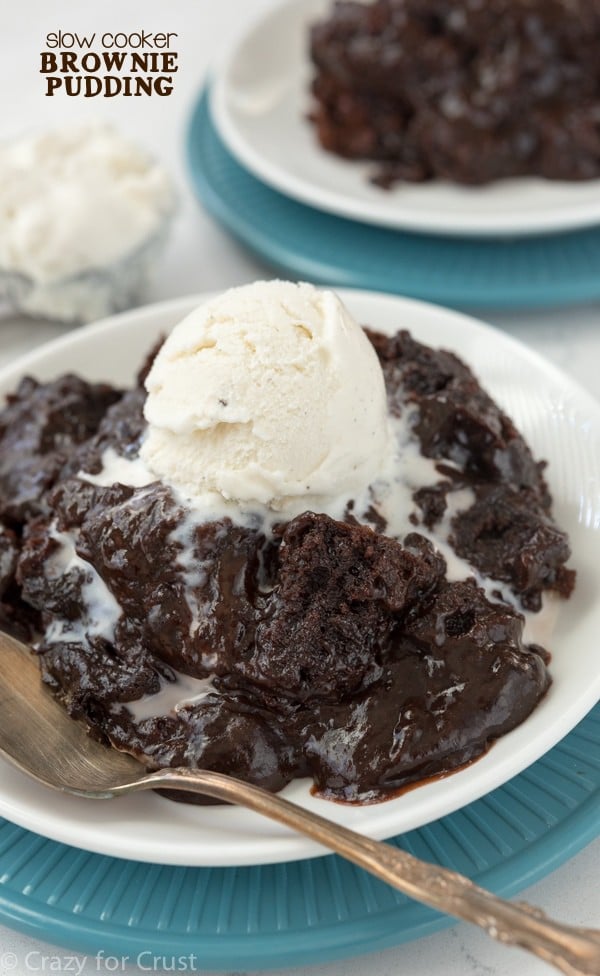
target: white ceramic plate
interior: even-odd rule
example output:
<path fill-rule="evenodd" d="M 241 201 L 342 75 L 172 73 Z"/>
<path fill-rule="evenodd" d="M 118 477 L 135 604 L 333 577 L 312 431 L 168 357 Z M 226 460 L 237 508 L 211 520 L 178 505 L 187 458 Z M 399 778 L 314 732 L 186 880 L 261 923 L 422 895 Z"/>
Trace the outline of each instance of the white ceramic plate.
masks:
<path fill-rule="evenodd" d="M 481 188 L 469 188 L 438 181 L 425 184 L 398 184 L 388 192 L 372 185 L 367 178 L 373 167 L 365 163 L 348 161 L 322 150 L 306 117 L 310 103 L 309 86 L 312 73 L 308 55 L 308 26 L 331 9 L 333 0 L 289 0 L 283 5 L 270 10 L 238 40 L 217 72 L 213 83 L 211 107 L 219 133 L 238 160 L 262 181 L 311 206 L 352 219 L 401 229 L 449 235 L 507 236 L 557 232 L 592 225 L 600 221 L 600 180 L 572 183 L 530 178 L 504 180 Z"/>
<path fill-rule="evenodd" d="M 389 333 L 406 326 L 423 342 L 454 348 L 475 369 L 489 391 L 511 413 L 538 455 L 550 459 L 548 477 L 554 494 L 556 519 L 570 532 L 579 579 L 573 599 L 561 605 L 556 628 L 549 645 L 553 653 L 551 690 L 527 721 L 495 744 L 488 754 L 468 768 L 439 781 L 423 785 L 400 798 L 362 808 L 349 807 L 311 797 L 306 780 L 293 782 L 283 794 L 317 812 L 379 839 L 415 828 L 449 813 L 497 787 L 536 760 L 571 730 L 600 697 L 600 672 L 597 659 L 597 636 L 600 631 L 600 561 L 597 554 L 600 535 L 600 405 L 552 366 L 507 336 L 470 318 L 427 304 L 369 293 L 339 292 L 359 321 Z M 149 792 L 113 801 L 90 801 L 53 793 L 32 782 L 10 766 L 0 763 L 0 815 L 25 827 L 71 845 L 126 858 L 184 865 L 239 865 L 298 859 L 323 853 L 317 845 L 240 808 L 180 806 Z M 37 350 L 0 373 L 0 395 L 12 390 L 24 372 L 48 380 L 70 369 L 92 379 L 128 384 L 153 342 L 201 300 L 200 296 L 142 308 L 76 331 Z"/>

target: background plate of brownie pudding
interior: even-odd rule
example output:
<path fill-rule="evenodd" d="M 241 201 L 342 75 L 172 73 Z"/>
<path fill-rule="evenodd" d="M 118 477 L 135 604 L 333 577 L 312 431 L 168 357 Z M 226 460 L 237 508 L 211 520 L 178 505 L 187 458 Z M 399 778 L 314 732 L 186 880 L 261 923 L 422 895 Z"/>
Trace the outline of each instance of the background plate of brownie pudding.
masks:
<path fill-rule="evenodd" d="M 597 0 L 577 0 L 575 8 L 564 0 L 497 0 L 483 5 L 466 0 L 451 5 L 419 0 L 370 0 L 368 16 L 360 2 L 333 4 L 332 0 L 293 0 L 268 11 L 230 50 L 214 77 L 211 108 L 218 130 L 232 153 L 257 177 L 283 193 L 316 208 L 372 224 L 443 235 L 498 236 L 543 234 L 590 226 L 600 221 L 600 81 L 595 53 L 600 42 L 600 5 Z"/>
<path fill-rule="evenodd" d="M 476 320 L 427 304 L 370 293 L 341 291 L 340 296 L 357 322 L 380 334 L 378 354 L 385 359 L 386 337 L 407 329 L 417 342 L 454 351 L 474 372 L 484 388 L 514 421 L 537 458 L 548 460 L 542 474 L 552 496 L 555 522 L 568 533 L 572 553 L 567 566 L 577 571 L 576 586 L 568 599 L 545 594 L 543 612 L 526 611 L 529 641 L 544 646 L 551 655 L 548 669 L 553 682 L 526 720 L 497 740 L 482 757 L 448 775 L 431 779 L 383 802 L 359 805 L 334 802 L 311 794 L 309 779 L 293 779 L 282 794 L 332 819 L 377 838 L 385 838 L 430 822 L 484 795 L 527 767 L 564 737 L 598 700 L 600 689 L 598 654 L 600 571 L 600 405 L 556 369 L 521 344 Z M 190 865 L 237 865 L 300 859 L 322 853 L 315 844 L 257 816 L 233 807 L 191 806 L 148 793 L 102 803 L 56 794 L 34 783 L 8 765 L 0 764 L 0 815 L 40 834 L 89 850 L 146 861 Z M 141 365 L 157 342 L 206 296 L 171 301 L 122 314 L 74 332 L 31 353 L 0 373 L 0 395 L 12 394 L 26 374 L 45 384 L 68 372 L 97 383 L 101 380 L 120 388 L 132 387 Z M 131 418 L 116 402 L 119 431 L 126 437 Z M 436 497 L 428 498 L 435 515 Z M 28 585 L 35 591 L 35 574 Z M 536 604 L 535 592 L 527 602 Z M 413 524 L 406 531 L 420 530 Z"/>

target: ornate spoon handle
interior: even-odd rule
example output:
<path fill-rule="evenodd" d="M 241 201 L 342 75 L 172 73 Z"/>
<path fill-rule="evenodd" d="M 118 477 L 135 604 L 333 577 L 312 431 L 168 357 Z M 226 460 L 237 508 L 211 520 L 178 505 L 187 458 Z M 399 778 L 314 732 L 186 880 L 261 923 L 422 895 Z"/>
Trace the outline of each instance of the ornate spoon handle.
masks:
<path fill-rule="evenodd" d="M 165 788 L 196 792 L 248 808 L 282 823 L 320 843 L 415 899 L 441 911 L 477 925 L 498 941 L 526 949 L 570 976 L 600 976 L 600 932 L 566 925 L 548 919 L 542 911 L 523 903 L 508 902 L 475 885 L 465 877 L 451 870 L 424 862 L 389 844 L 372 840 L 263 790 L 212 771 L 173 769 L 150 774 L 133 783 L 115 789 L 115 794 L 140 789 Z"/>

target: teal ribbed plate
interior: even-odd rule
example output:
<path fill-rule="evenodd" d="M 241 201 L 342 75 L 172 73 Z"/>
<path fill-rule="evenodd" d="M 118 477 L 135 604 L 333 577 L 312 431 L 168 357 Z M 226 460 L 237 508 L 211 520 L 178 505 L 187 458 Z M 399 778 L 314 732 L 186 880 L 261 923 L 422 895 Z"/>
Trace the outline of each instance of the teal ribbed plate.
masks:
<path fill-rule="evenodd" d="M 195 954 L 197 968 L 238 971 L 316 963 L 381 949 L 414 939 L 451 924 L 451 920 L 416 903 L 335 856 L 268 866 L 236 868 L 186 868 L 145 864 L 106 857 L 58 844 L 0 819 L 0 921 L 38 937 L 84 952 L 128 957 L 133 963 L 140 952 L 171 957 Z M 600 829 L 600 709 L 600 704 L 558 745 L 526 771 L 482 799 L 430 825 L 391 841 L 420 857 L 452 867 L 494 891 L 509 896 L 547 874 L 597 836 Z"/>
<path fill-rule="evenodd" d="M 462 308 L 510 308 L 547 307 L 600 299 L 600 227 L 560 234 L 505 240 L 446 238 L 386 229 L 334 216 L 293 200 L 263 184 L 240 165 L 225 148 L 212 122 L 206 88 L 198 98 L 190 122 L 187 138 L 188 167 L 193 185 L 205 208 L 237 238 L 271 266 L 286 275 L 319 283 L 395 293 Z"/>

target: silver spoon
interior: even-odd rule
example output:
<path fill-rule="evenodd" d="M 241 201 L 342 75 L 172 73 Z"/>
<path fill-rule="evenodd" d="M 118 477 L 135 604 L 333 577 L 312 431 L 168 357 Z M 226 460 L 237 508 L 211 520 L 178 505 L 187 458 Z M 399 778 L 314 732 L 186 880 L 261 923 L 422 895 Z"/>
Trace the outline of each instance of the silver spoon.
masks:
<path fill-rule="evenodd" d="M 0 634 L 0 755 L 42 784 L 59 791 L 93 799 L 109 799 L 135 791 L 165 788 L 195 792 L 251 809 L 306 835 L 417 900 L 439 910 L 478 925 L 499 942 L 524 948 L 570 975 L 600 976 L 600 931 L 569 926 L 548 919 L 543 912 L 524 903 L 509 903 L 487 892 L 456 872 L 422 861 L 386 843 L 377 842 L 304 809 L 274 794 L 222 774 L 205 770 L 165 769 L 150 773 L 134 758 L 106 747 L 89 737 L 82 725 L 72 720 L 41 682 L 38 668 L 29 648 L 5 634 Z"/>

